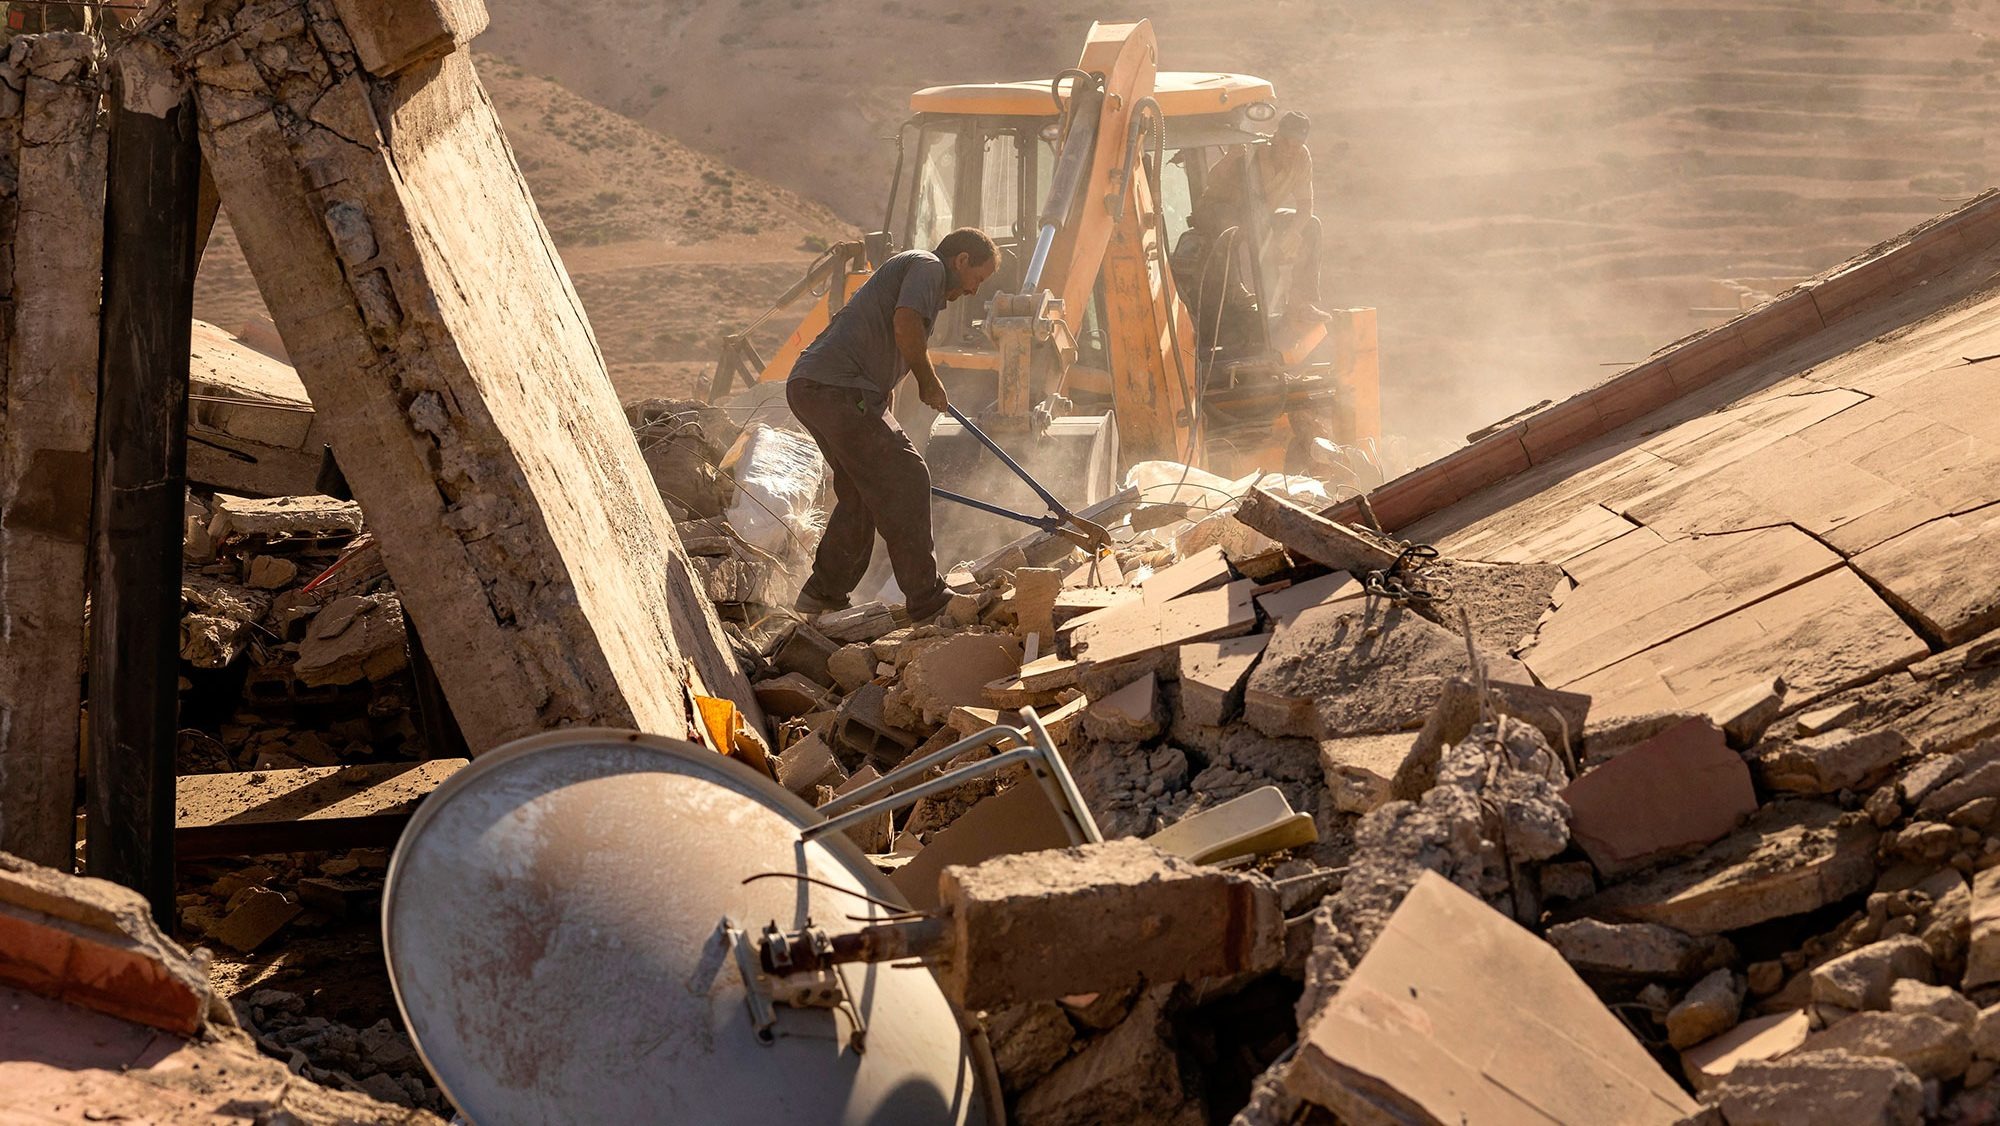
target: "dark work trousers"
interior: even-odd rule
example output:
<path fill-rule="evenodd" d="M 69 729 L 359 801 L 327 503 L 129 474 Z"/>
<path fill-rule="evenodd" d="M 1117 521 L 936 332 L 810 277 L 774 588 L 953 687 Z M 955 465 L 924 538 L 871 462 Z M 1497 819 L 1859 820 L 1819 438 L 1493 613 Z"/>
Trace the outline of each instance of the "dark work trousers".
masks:
<path fill-rule="evenodd" d="M 932 532 L 929 469 L 888 409 L 889 397 L 881 393 L 791 379 L 786 388 L 788 405 L 816 442 L 831 469 L 836 502 L 826 524 L 804 592 L 817 601 L 838 602 L 849 595 L 869 564 L 875 534 L 880 533 L 912 619 L 922 619 L 942 608 L 951 597 L 937 569 Z"/>

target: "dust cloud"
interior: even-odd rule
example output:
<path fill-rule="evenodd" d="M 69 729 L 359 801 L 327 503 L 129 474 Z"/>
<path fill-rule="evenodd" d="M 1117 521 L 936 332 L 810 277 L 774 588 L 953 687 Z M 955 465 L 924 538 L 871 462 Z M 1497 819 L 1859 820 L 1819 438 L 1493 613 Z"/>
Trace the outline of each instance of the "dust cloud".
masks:
<path fill-rule="evenodd" d="M 1147 11 L 1161 37 L 1163 69 L 1244 71 L 1274 80 L 1281 105 L 1311 114 L 1328 303 L 1379 308 L 1386 424 L 1406 465 L 1443 452 L 1472 430 L 1544 398 L 1560 399 L 1733 312 L 1742 302 L 1829 267 L 1988 186 L 1984 136 L 1993 122 L 1995 0 L 1831 0 L 1806 6 L 1775 0 L 1587 4 L 1578 0 L 1361 2 L 1161 0 Z M 920 4 L 910 0 L 705 0 L 641 9 L 613 0 L 489 0 L 494 26 L 478 45 L 731 165 L 827 205 L 857 229 L 878 225 L 908 91 L 931 83 L 1044 76 L 1074 62 L 1091 15 L 1052 1 Z"/>

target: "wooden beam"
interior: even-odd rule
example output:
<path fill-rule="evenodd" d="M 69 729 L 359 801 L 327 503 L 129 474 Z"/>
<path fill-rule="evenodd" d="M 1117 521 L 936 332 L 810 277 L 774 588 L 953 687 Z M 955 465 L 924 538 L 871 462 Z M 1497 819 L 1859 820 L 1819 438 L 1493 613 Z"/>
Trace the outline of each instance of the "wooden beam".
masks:
<path fill-rule="evenodd" d="M 174 922 L 173 829 L 185 441 L 200 168 L 192 97 L 159 99 L 159 74 L 123 51 L 113 58 L 99 373 L 99 424 L 93 470 L 89 753 L 86 856 L 89 874 L 131 887 L 146 897 L 163 927 Z"/>
<path fill-rule="evenodd" d="M 1391 567 L 1397 556 L 1396 551 L 1372 539 L 1305 509 L 1267 490 L 1253 488 L 1243 499 L 1236 513 L 1237 520 L 1278 541 L 1293 553 L 1335 569 L 1359 576 Z"/>
<path fill-rule="evenodd" d="M 178 780 L 174 837 L 180 859 L 253 855 L 260 853 L 394 845 L 418 802 L 469 762 L 458 758 L 407 762 L 304 768 L 185 776 Z"/>

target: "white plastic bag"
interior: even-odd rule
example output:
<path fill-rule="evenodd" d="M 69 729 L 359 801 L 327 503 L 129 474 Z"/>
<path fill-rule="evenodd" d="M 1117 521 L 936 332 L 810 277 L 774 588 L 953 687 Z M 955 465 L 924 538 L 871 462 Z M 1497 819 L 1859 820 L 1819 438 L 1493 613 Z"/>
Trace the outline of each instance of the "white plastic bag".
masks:
<path fill-rule="evenodd" d="M 815 504 L 827 466 L 810 436 L 757 423 L 745 429 L 724 459 L 723 467 L 730 472 L 736 484 L 736 494 L 723 514 L 739 538 L 778 557 L 810 555 L 826 516 Z"/>

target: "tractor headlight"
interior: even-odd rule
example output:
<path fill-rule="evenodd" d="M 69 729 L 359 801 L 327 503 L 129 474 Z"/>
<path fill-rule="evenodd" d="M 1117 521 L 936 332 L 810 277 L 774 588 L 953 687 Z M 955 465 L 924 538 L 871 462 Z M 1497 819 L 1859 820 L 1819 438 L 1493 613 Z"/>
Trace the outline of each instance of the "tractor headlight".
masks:
<path fill-rule="evenodd" d="M 1276 118 L 1277 112 L 1276 106 L 1269 102 L 1260 101 L 1241 107 L 1240 111 L 1247 120 L 1260 123 L 1270 121 Z"/>

